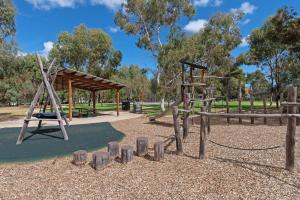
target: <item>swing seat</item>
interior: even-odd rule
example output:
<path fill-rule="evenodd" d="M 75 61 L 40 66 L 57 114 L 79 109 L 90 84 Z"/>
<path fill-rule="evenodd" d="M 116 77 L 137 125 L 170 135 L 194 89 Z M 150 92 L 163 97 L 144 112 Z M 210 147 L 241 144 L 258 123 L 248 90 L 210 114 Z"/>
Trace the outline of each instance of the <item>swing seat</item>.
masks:
<path fill-rule="evenodd" d="M 35 113 L 31 116 L 38 118 L 39 119 L 57 119 L 56 113 L 54 112 L 43 112 L 45 113 L 39 112 L 41 113 Z M 60 112 L 61 116 L 61 117 L 65 117 L 66 115 L 66 113 L 62 112 Z"/>

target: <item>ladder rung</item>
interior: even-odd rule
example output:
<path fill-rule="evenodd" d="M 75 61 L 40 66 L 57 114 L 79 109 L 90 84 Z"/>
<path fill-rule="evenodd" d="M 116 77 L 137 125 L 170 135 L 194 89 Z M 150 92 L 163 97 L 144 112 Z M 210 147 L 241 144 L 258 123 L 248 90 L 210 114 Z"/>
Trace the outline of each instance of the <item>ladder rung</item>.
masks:
<path fill-rule="evenodd" d="M 216 98 L 211 98 L 207 99 L 191 99 L 191 102 L 207 102 L 216 100 Z"/>
<path fill-rule="evenodd" d="M 177 110 L 180 112 L 192 112 L 192 110 L 179 109 Z"/>
<path fill-rule="evenodd" d="M 204 83 L 185 83 L 181 85 L 185 86 L 206 86 L 206 84 Z"/>
<path fill-rule="evenodd" d="M 64 121 L 61 119 L 24 119 L 24 121 Z"/>

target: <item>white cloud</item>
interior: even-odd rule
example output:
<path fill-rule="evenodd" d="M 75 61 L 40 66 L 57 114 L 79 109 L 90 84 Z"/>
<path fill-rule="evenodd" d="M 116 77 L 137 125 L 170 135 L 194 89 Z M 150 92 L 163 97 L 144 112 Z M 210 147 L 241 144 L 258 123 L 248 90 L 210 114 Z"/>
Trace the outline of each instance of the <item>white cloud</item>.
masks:
<path fill-rule="evenodd" d="M 43 43 L 44 48 L 40 53 L 43 55 L 41 56 L 48 57 L 49 52 L 50 52 L 53 47 L 54 43 L 52 41 L 48 41 Z"/>
<path fill-rule="evenodd" d="M 223 2 L 223 0 L 194 0 L 193 2 L 194 6 L 199 7 L 206 7 L 210 5 L 216 7 L 220 6 Z"/>
<path fill-rule="evenodd" d="M 86 0 L 24 0 L 26 1 L 34 6 L 35 8 L 40 9 L 49 10 L 53 8 L 61 7 L 65 8 L 67 7 L 72 8 L 76 6 L 77 4 L 81 4 L 85 3 Z"/>
<path fill-rule="evenodd" d="M 223 2 L 223 0 L 215 0 L 213 3 L 213 4 L 215 7 L 219 7 Z"/>
<path fill-rule="evenodd" d="M 245 2 L 241 4 L 240 8 L 233 8 L 232 7 L 231 12 L 237 13 L 235 12 L 243 12 L 245 14 L 252 14 L 257 8 L 256 6 L 252 5 L 248 2 Z"/>
<path fill-rule="evenodd" d="M 246 25 L 246 24 L 250 23 L 251 20 L 249 18 L 245 19 L 243 22 L 242 20 L 242 25 Z"/>
<path fill-rule="evenodd" d="M 91 0 L 91 4 L 94 5 L 103 5 L 113 10 L 115 10 L 121 6 L 123 2 L 124 4 L 126 0 Z"/>
<path fill-rule="evenodd" d="M 207 6 L 210 0 L 194 0 L 194 6 L 205 7 Z"/>
<path fill-rule="evenodd" d="M 207 20 L 203 19 L 197 19 L 199 20 L 191 21 L 184 27 L 184 29 L 185 31 L 193 33 L 197 33 L 198 32 L 205 27 L 208 22 Z"/>
<path fill-rule="evenodd" d="M 120 28 L 118 27 L 109 27 L 109 31 L 113 33 L 116 33 L 120 31 Z"/>
<path fill-rule="evenodd" d="M 247 41 L 247 39 L 249 36 L 245 37 L 243 37 L 242 40 L 241 45 L 240 43 L 239 47 L 247 47 L 249 45 Z"/>
<path fill-rule="evenodd" d="M 17 53 L 18 58 L 19 57 L 23 57 L 27 55 L 28 53 L 18 50 Z"/>
<path fill-rule="evenodd" d="M 24 0 L 26 1 L 34 6 L 35 8 L 40 9 L 49 10 L 53 8 L 59 8 L 57 7 L 66 8 L 73 8 L 79 5 L 87 3 L 93 5 L 102 5 L 111 9 L 115 10 L 121 6 L 121 4 L 125 2 L 127 0 Z"/>

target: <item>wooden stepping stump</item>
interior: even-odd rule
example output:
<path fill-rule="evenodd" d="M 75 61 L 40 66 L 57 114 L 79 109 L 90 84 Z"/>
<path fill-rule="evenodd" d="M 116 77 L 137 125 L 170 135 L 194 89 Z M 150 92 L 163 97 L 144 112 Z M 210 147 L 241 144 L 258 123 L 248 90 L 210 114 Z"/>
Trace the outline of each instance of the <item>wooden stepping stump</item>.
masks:
<path fill-rule="evenodd" d="M 138 137 L 136 142 L 137 148 L 137 156 L 146 156 L 144 155 L 148 154 L 148 138 L 144 137 Z"/>
<path fill-rule="evenodd" d="M 164 143 L 162 142 L 158 142 L 154 143 L 154 160 L 156 161 L 160 161 L 164 159 Z"/>
<path fill-rule="evenodd" d="M 127 146 L 123 146 L 121 150 L 121 159 L 122 163 L 126 163 L 132 161 L 133 159 L 133 147 L 128 145 Z"/>
<path fill-rule="evenodd" d="M 110 155 L 110 159 L 115 159 L 113 158 L 119 157 L 119 150 L 120 152 L 119 147 L 119 143 L 115 141 L 111 142 L 109 142 L 108 145 L 108 151 Z"/>
<path fill-rule="evenodd" d="M 93 157 L 93 161 L 92 166 L 93 164 L 94 169 L 99 170 L 97 169 L 101 169 L 108 165 L 110 162 L 110 154 L 107 152 L 95 152 L 92 157 Z"/>
<path fill-rule="evenodd" d="M 75 165 L 82 165 L 86 164 L 87 160 L 87 151 L 83 150 L 77 150 L 79 151 L 75 151 L 73 154 L 73 159 L 72 163 Z"/>

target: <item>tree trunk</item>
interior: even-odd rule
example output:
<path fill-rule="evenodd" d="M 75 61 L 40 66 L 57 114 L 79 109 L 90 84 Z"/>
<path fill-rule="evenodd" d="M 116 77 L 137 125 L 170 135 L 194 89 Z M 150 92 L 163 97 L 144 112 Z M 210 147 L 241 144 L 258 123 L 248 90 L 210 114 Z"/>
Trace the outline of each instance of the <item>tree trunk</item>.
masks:
<path fill-rule="evenodd" d="M 164 112 L 165 110 L 165 104 L 164 97 L 161 98 L 160 106 L 161 112 Z"/>

